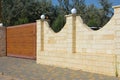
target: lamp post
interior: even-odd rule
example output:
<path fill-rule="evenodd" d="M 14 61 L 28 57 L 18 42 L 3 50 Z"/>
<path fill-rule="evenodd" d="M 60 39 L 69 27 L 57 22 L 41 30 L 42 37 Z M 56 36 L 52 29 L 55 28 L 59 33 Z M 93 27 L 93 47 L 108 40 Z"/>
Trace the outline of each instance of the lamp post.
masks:
<path fill-rule="evenodd" d="M 41 51 L 44 51 L 44 23 L 45 15 L 42 15 L 40 16 L 41 20 Z"/>
<path fill-rule="evenodd" d="M 77 11 L 76 8 L 74 8 L 71 10 L 72 16 L 72 31 L 73 29 L 72 34 L 72 53 L 76 53 L 76 15 Z"/>

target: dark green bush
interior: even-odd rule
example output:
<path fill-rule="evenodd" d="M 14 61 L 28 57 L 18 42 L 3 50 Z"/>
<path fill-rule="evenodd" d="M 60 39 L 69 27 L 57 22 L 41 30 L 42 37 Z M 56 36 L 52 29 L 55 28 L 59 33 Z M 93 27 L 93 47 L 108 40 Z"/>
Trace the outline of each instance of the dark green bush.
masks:
<path fill-rule="evenodd" d="M 65 23 L 65 19 L 63 15 L 59 15 L 53 22 L 51 25 L 51 28 L 55 31 L 53 32 L 58 32 L 63 28 Z"/>

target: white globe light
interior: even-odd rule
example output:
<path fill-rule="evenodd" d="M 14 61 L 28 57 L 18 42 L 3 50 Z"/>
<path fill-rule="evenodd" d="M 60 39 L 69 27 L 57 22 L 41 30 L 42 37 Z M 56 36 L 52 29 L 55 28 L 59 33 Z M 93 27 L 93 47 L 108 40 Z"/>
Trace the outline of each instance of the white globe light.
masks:
<path fill-rule="evenodd" d="M 76 14 L 77 12 L 76 8 L 73 8 L 71 11 L 72 14 Z"/>
<path fill-rule="evenodd" d="M 42 20 L 45 19 L 45 15 L 41 15 L 41 18 Z"/>
<path fill-rule="evenodd" d="M 3 23 L 0 23 L 1 28 L 3 25 Z"/>

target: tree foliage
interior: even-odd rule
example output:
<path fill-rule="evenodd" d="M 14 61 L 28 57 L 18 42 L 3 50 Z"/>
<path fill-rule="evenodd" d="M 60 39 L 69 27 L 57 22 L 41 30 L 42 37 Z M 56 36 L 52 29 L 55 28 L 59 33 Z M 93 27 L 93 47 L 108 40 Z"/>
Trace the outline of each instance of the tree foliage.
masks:
<path fill-rule="evenodd" d="M 52 4 L 52 0 L 2 0 L 2 21 L 6 27 L 7 26 L 21 24 L 30 22 L 34 22 L 38 19 L 39 19 L 41 14 L 45 14 L 50 21 L 49 22 L 50 25 L 52 29 L 56 32 L 60 31 L 63 27 L 65 23 L 65 20 L 64 15 L 70 14 L 70 12 L 72 8 L 76 8 L 77 10 L 77 14 L 81 16 L 84 22 L 84 24 L 85 22 L 88 26 L 93 27 L 91 26 L 100 27 L 106 24 L 109 20 L 113 14 L 111 7 L 113 5 L 108 1 L 110 0 L 99 0 L 99 5 L 100 3 L 101 7 L 99 7 L 99 8 L 92 4 L 91 5 L 87 5 L 85 4 L 85 0 L 56 0 L 58 1 L 58 5 L 54 5 Z"/>
<path fill-rule="evenodd" d="M 99 0 L 99 4 L 102 6 L 99 8 L 92 4 L 91 5 L 87 5 L 85 4 L 85 0 L 58 0 L 59 4 L 60 7 L 62 12 L 64 12 L 64 14 L 68 14 L 71 12 L 69 12 L 73 7 L 77 9 L 77 14 L 79 14 L 82 18 L 84 22 L 85 23 L 89 26 L 91 27 L 95 26 L 93 27 L 101 27 L 105 25 L 109 20 L 113 14 L 113 12 L 111 8 L 112 4 L 109 0 Z"/>
<path fill-rule="evenodd" d="M 46 14 L 52 11 L 49 10 L 52 10 L 52 4 L 50 0 L 49 1 L 43 0 L 39 1 L 29 0 L 2 0 L 2 5 L 3 3 L 2 8 L 3 8 L 2 12 L 3 18 L 3 22 L 5 26 L 12 25 L 21 24 L 31 22 L 35 22 L 36 19 L 40 19 L 39 18 L 42 13 L 46 13 Z"/>
<path fill-rule="evenodd" d="M 1 23 L 2 15 L 1 13 L 2 11 L 1 0 L 0 2 L 0 21 Z"/>
<path fill-rule="evenodd" d="M 99 2 L 102 7 L 99 11 L 100 11 L 100 18 L 101 22 L 100 25 L 102 25 L 102 26 L 106 24 L 109 20 L 113 14 L 112 9 L 111 10 L 112 3 L 109 2 L 109 0 L 99 0 Z"/>
<path fill-rule="evenodd" d="M 52 25 L 52 28 L 55 32 L 59 32 L 64 26 L 65 22 L 65 18 L 63 18 L 64 16 L 63 15 L 59 15 L 55 20 Z"/>
<path fill-rule="evenodd" d="M 5 26 L 11 25 L 15 25 L 16 21 L 20 20 L 20 18 L 24 19 L 22 18 L 26 18 L 29 19 L 27 17 L 28 13 L 27 15 L 27 11 L 26 7 L 29 6 L 32 1 L 30 0 L 2 0 L 2 12 L 3 22 Z M 21 22 L 20 22 L 21 24 L 23 23 Z"/>

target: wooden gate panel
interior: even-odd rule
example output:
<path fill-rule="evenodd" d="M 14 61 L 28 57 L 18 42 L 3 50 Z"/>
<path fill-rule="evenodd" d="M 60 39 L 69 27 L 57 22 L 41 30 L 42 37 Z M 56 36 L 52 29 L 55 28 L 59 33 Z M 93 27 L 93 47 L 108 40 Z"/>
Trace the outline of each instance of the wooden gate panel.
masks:
<path fill-rule="evenodd" d="M 7 56 L 12 56 L 26 58 L 35 59 L 36 57 L 36 53 L 35 55 L 36 51 L 36 24 L 34 23 L 30 23 L 32 24 L 26 24 L 17 26 L 9 27 L 7 29 Z"/>

